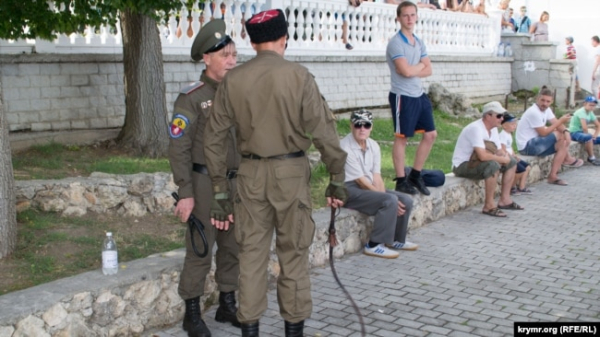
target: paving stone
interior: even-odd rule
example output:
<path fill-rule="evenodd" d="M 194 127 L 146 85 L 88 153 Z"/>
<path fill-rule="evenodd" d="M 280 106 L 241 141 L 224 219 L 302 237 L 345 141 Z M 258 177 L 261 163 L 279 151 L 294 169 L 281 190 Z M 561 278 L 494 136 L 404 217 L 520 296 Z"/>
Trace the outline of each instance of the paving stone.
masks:
<path fill-rule="evenodd" d="M 533 185 L 534 196 L 516 196 L 515 200 L 527 208 L 522 212 L 511 212 L 506 219 L 480 216 L 481 205 L 472 207 L 411 231 L 410 236 L 421 245 L 420 249 L 395 260 L 377 259 L 358 253 L 336 261 L 339 276 L 361 309 L 369 336 L 393 337 L 400 336 L 512 336 L 513 322 L 540 321 L 571 321 L 600 322 L 600 252 L 596 249 L 600 236 L 595 219 L 588 216 L 590 209 L 572 198 L 574 192 L 583 200 L 595 200 L 600 189 L 600 171 L 587 165 L 576 170 L 568 170 L 559 174 L 570 183 L 566 189 L 543 183 Z M 311 271 L 314 308 L 311 318 L 306 320 L 305 336 L 313 336 L 318 332 L 323 336 L 361 336 L 357 317 L 326 267 Z M 283 336 L 283 320 L 279 315 L 275 289 L 269 291 L 269 308 L 261 320 L 261 336 Z M 207 319 L 214 337 L 229 337 L 239 331 Z M 179 325 L 156 332 L 159 337 L 186 337 Z M 210 308 L 204 315 L 214 317 L 215 308 Z"/>

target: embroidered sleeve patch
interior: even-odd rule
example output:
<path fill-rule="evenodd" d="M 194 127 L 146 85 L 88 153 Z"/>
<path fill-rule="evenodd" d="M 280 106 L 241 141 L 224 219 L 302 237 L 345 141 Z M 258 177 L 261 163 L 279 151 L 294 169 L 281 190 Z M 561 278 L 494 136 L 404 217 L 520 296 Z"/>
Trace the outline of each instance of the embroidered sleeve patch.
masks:
<path fill-rule="evenodd" d="M 175 139 L 180 137 L 184 135 L 184 131 L 189 124 L 189 119 L 185 116 L 181 114 L 175 114 L 171 123 L 169 130 L 170 137 Z"/>

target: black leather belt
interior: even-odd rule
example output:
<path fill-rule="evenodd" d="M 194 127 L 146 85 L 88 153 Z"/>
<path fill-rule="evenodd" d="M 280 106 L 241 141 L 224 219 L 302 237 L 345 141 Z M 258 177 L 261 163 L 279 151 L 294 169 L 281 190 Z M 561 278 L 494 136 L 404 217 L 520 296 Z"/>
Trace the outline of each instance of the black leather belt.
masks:
<path fill-rule="evenodd" d="M 286 159 L 297 158 L 305 156 L 305 155 L 304 151 L 300 151 L 296 152 L 282 155 L 279 155 L 267 157 L 263 157 L 253 154 L 242 155 L 242 158 L 255 160 L 266 159 Z"/>
<path fill-rule="evenodd" d="M 201 164 L 193 163 L 193 171 L 201 174 L 208 175 L 208 171 L 206 166 Z M 236 178 L 237 174 L 237 169 L 230 169 L 232 170 L 228 170 L 226 175 L 227 179 L 232 179 Z"/>

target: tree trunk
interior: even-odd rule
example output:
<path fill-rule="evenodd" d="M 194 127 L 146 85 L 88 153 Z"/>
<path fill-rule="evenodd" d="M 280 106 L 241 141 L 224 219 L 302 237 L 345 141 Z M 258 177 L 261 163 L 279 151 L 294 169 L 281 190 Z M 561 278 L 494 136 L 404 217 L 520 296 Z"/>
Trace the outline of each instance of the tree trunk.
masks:
<path fill-rule="evenodd" d="M 16 206 L 15 189 L 10 146 L 8 132 L 8 124 L 7 119 L 4 113 L 2 102 L 2 88 L 0 79 L 0 259 L 12 254 L 16 246 L 17 236 Z"/>
<path fill-rule="evenodd" d="M 117 139 L 120 147 L 133 150 L 134 153 L 153 158 L 166 155 L 168 144 L 168 129 L 162 49 L 156 21 L 148 16 L 125 10 L 120 13 L 123 41 L 124 82 L 126 106 L 125 123 Z"/>

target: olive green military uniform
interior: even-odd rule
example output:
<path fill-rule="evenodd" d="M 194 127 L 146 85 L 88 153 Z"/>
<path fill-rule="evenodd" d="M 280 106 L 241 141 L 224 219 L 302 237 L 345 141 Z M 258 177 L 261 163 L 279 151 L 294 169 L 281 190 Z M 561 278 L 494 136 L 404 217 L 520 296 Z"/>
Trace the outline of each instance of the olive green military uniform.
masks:
<path fill-rule="evenodd" d="M 241 323 L 255 323 L 267 308 L 267 268 L 273 231 L 277 234 L 276 249 L 281 269 L 277 282 L 278 300 L 282 317 L 289 322 L 299 322 L 310 316 L 312 309 L 308 263 L 308 249 L 313 239 L 315 227 L 312 217 L 312 205 L 310 195 L 310 169 L 307 158 L 297 154 L 309 149 L 312 141 L 322 154 L 322 160 L 330 173 L 343 175 L 346 153 L 340 148 L 333 115 L 321 95 L 313 77 L 305 67 L 288 61 L 273 51 L 261 51 L 254 59 L 230 71 L 217 91 L 212 112 L 205 130 L 205 154 L 211 178 L 217 190 L 226 191 L 226 179 L 224 175 L 225 155 L 223 143 L 227 130 L 235 125 L 238 149 L 242 155 L 242 161 L 238 170 L 237 193 L 234 199 L 235 235 L 240 247 L 240 284 L 238 318 Z M 286 154 L 293 158 L 267 158 Z"/>
<path fill-rule="evenodd" d="M 195 202 L 193 214 L 204 224 L 209 253 L 205 258 L 200 258 L 194 254 L 191 243 L 190 230 L 186 234 L 186 254 L 178 290 L 180 295 L 184 300 L 203 295 L 206 276 L 209 272 L 211 267 L 213 246 L 216 240 L 218 248 L 216 255 L 216 270 L 215 279 L 221 292 L 230 292 L 238 289 L 239 266 L 238 261 L 238 249 L 233 230 L 225 231 L 216 230 L 210 223 L 209 212 L 212 195 L 212 185 L 206 170 L 203 146 L 203 133 L 211 107 L 218 83 L 206 76 L 203 71 L 200 81 L 184 88 L 176 100 L 170 130 L 169 157 L 175 183 L 179 186 L 178 194 L 181 199 L 193 197 Z M 226 166 L 222 167 L 224 176 L 229 171 L 231 176 L 234 170 L 239 167 L 240 158 L 235 148 L 234 134 L 232 130 L 224 130 L 223 141 L 227 148 Z M 203 252 L 203 244 L 198 232 L 194 231 L 194 239 L 199 252 Z M 235 180 L 227 179 L 223 181 L 235 190 Z M 204 166 L 204 173 L 195 172 L 202 167 L 198 165 Z"/>

